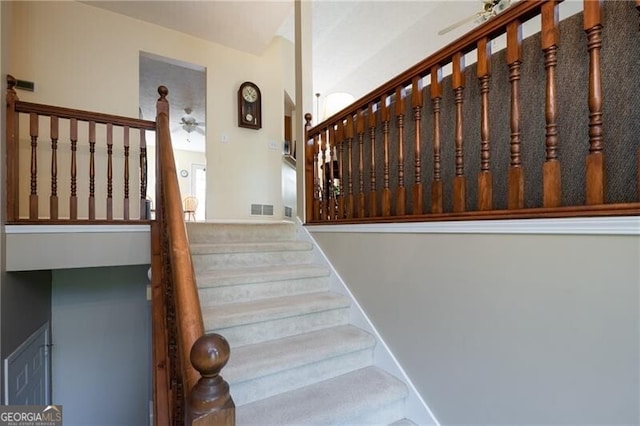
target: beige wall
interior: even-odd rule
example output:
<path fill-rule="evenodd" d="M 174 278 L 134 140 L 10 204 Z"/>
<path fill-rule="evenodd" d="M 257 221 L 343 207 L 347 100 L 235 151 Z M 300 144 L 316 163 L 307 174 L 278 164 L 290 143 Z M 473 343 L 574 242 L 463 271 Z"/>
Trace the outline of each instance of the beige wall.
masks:
<path fill-rule="evenodd" d="M 35 81 L 36 93 L 20 92 L 19 97 L 24 100 L 130 116 L 138 116 L 138 70 L 139 52 L 143 51 L 200 65 L 206 68 L 207 106 L 207 184 L 208 192 L 207 219 L 249 219 L 250 203 L 272 203 L 277 213 L 282 213 L 281 178 L 281 146 L 283 135 L 284 60 L 290 56 L 284 50 L 292 48 L 289 42 L 277 38 L 262 56 L 254 56 L 80 3 L 79 2 L 15 2 L 12 17 L 15 23 L 11 38 L 13 50 L 11 72 L 17 78 Z M 257 131 L 237 127 L 236 95 L 238 86 L 245 80 L 256 82 L 262 91 L 263 128 Z M 44 196 L 48 197 L 48 187 L 45 181 L 41 186 Z M 223 133 L 228 136 L 229 143 L 223 145 L 220 140 Z M 45 172 L 47 160 L 46 155 L 41 161 Z M 269 149 L 270 142 L 275 142 L 278 149 Z"/>
<path fill-rule="evenodd" d="M 458 235 L 434 234 L 316 233 L 310 231 L 364 309 L 441 424 L 582 424 L 639 424 L 639 337 L 640 239 L 636 236 Z"/>

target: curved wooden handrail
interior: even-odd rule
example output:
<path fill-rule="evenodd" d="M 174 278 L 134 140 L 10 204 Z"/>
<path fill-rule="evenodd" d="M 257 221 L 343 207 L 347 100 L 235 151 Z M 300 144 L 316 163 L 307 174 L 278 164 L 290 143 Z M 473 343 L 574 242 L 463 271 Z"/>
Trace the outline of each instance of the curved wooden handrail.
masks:
<path fill-rule="evenodd" d="M 191 256 L 171 140 L 169 118 L 169 106 L 166 98 L 168 91 L 166 87 L 161 86 L 157 89 L 160 96 L 157 102 L 156 134 L 157 162 L 156 197 L 157 201 L 156 214 L 162 239 L 167 243 L 159 249 L 166 258 L 161 261 L 170 265 L 171 275 L 164 277 L 172 293 L 174 306 L 168 308 L 174 309 L 178 357 L 176 368 L 180 370 L 182 392 L 173 395 L 174 398 L 184 397 L 185 421 L 187 425 L 203 423 L 230 426 L 235 423 L 235 406 L 229 394 L 229 387 L 219 374 L 229 357 L 230 352 L 228 342 L 220 335 L 205 335 L 201 309 Z M 181 414 L 180 410 L 171 414 L 175 421 L 179 419 Z"/>

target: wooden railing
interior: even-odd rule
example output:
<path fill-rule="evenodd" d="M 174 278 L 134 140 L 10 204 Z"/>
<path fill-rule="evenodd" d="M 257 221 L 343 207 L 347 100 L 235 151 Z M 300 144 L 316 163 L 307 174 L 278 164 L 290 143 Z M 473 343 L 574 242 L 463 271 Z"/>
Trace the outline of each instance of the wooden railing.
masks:
<path fill-rule="evenodd" d="M 182 207 L 169 126 L 169 107 L 166 97 L 169 91 L 162 85 L 158 90 L 160 97 L 157 103 L 156 138 L 157 155 L 156 198 L 156 219 L 152 224 L 152 285 L 154 356 L 154 388 L 156 404 L 155 418 L 158 425 L 171 424 L 231 426 L 235 424 L 235 406 L 229 392 L 229 387 L 219 374 L 229 357 L 230 349 L 226 340 L 217 334 L 205 335 L 202 316 Z"/>
<path fill-rule="evenodd" d="M 305 158 L 306 223 L 374 222 L 617 215 L 640 215 L 640 163 L 638 111 L 631 115 L 625 109 L 639 104 L 640 78 L 637 69 L 637 48 L 640 38 L 634 8 L 640 8 L 640 1 L 608 2 L 611 25 L 604 27 L 603 5 L 597 0 L 584 0 L 581 28 L 586 34 L 579 46 L 561 43 L 558 18 L 559 0 L 521 1 L 317 125 L 311 128 L 311 115 L 307 115 Z M 522 41 L 523 24 L 538 15 L 540 34 Z M 506 38 L 506 50 L 492 55 L 491 46 L 500 37 Z M 603 67 L 603 54 L 614 48 L 622 49 L 606 57 L 611 66 Z M 605 34 L 622 35 L 609 45 Z M 602 117 L 615 117 L 615 124 L 608 127 Z M 626 49 L 617 47 L 619 40 L 630 42 Z M 465 58 L 476 62 L 465 70 Z M 617 69 L 629 69 L 626 75 L 617 75 Z M 536 63 L 526 62 L 525 58 L 542 58 Z M 626 60 L 630 65 L 618 68 Z M 526 85 L 527 97 L 521 92 Z"/>
<path fill-rule="evenodd" d="M 147 194 L 147 157 L 146 132 L 156 130 L 156 122 L 20 101 L 14 89 L 17 80 L 11 76 L 7 76 L 8 83 L 6 121 L 7 193 L 7 223 L 68 222 L 86 222 L 147 220 L 146 198 Z M 21 123 L 28 126 L 28 131 L 20 133 Z M 131 152 L 131 147 L 138 148 L 134 156 Z M 132 161 L 138 163 L 137 167 L 130 166 Z M 113 205 L 121 207 L 116 212 Z"/>

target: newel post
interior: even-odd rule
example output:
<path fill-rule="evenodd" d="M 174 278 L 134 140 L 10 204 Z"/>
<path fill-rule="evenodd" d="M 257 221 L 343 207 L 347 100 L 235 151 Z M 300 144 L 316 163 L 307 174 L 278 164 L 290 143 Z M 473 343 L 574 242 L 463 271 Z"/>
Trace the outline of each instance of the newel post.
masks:
<path fill-rule="evenodd" d="M 7 189 L 7 222 L 16 221 L 19 217 L 19 197 L 18 193 L 19 183 L 19 149 L 18 144 L 19 130 L 19 126 L 18 114 L 15 109 L 15 104 L 19 100 L 14 88 L 17 82 L 13 76 L 7 75 L 6 114 L 6 166 L 7 170 L 6 179 Z"/>
<path fill-rule="evenodd" d="M 305 149 L 304 153 L 305 163 L 305 206 L 306 214 L 305 222 L 311 222 L 314 218 L 313 212 L 314 194 L 315 189 L 314 180 L 314 145 L 313 140 L 308 133 L 311 126 L 312 115 L 310 113 L 306 113 L 304 117 L 305 119 Z"/>
<path fill-rule="evenodd" d="M 208 334 L 200 337 L 193 345 L 190 355 L 191 364 L 200 373 L 201 377 L 190 392 L 186 426 L 204 425 L 219 426 L 235 426 L 235 405 L 229 392 L 229 385 L 220 375 L 220 371 L 227 363 L 230 353 L 230 347 L 225 338 L 217 334 Z"/>

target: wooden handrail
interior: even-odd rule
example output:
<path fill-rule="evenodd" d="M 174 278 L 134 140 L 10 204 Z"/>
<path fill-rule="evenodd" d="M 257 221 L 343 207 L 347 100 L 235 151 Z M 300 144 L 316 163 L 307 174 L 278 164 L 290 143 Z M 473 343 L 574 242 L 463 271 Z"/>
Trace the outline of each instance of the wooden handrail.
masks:
<path fill-rule="evenodd" d="M 161 309 L 167 309 L 167 333 L 153 333 L 162 341 L 177 341 L 177 350 L 167 352 L 167 363 L 173 371 L 168 372 L 169 377 L 174 377 L 176 387 L 170 391 L 174 402 L 169 417 L 179 422 L 184 414 L 185 424 L 210 424 L 229 426 L 235 424 L 235 407 L 230 395 L 228 385 L 218 373 L 229 358 L 229 345 L 223 337 L 218 335 L 205 335 L 204 326 L 187 233 L 171 140 L 169 120 L 168 90 L 163 85 L 157 89 L 160 96 L 157 103 L 156 134 L 157 159 L 156 200 L 156 214 L 159 232 L 152 234 L 152 238 L 159 238 L 160 242 L 152 242 L 152 247 L 159 247 L 160 253 L 151 274 L 161 276 L 163 292 L 157 293 L 169 295 L 168 300 L 158 300 Z M 162 373 L 160 380 L 164 380 L 165 373 L 156 359 L 156 370 Z M 162 350 L 158 350 L 159 358 L 163 355 Z"/>
<path fill-rule="evenodd" d="M 584 0 L 582 26 L 586 36 L 580 44 L 563 45 L 561 56 L 558 7 L 562 0 L 531 0 L 517 3 L 313 127 L 308 122 L 306 137 L 306 224 L 486 219 L 499 218 L 557 217 L 579 215 L 613 215 L 636 214 L 640 206 L 640 171 L 636 174 L 620 144 L 626 137 L 606 127 L 605 105 L 616 105 L 604 92 L 616 77 L 602 63 L 603 59 L 620 61 L 624 70 L 631 57 L 619 48 L 606 56 L 606 40 L 604 4 L 597 0 Z M 569 67 L 581 68 L 585 62 L 579 55 L 586 55 L 588 64 L 580 89 L 569 92 L 555 80 Z M 522 24 L 541 14 L 540 42 L 522 40 Z M 333 176 L 329 182 L 323 171 L 336 155 L 339 167 L 339 192 L 335 201 L 327 190 L 336 184 Z M 634 6 L 640 8 L 637 0 L 605 5 L 628 18 Z M 522 54 L 523 47 L 542 50 L 544 60 L 522 66 L 522 61 L 541 56 Z M 477 53 L 473 79 L 465 67 L 465 55 L 473 51 Z M 624 83 L 630 93 L 638 94 L 639 78 L 630 74 Z M 492 54 L 491 45 L 498 36 L 505 36 L 506 49 Z M 615 174 L 617 181 L 608 186 L 606 169 L 624 172 Z M 638 38 L 636 28 L 629 29 L 630 19 L 625 19 L 625 35 Z M 585 141 L 576 137 L 578 127 L 589 136 Z M 584 164 L 576 164 L 576 156 L 586 151 Z M 376 176 L 378 164 L 382 164 L 382 186 Z M 372 155 L 368 165 L 363 165 L 363 151 Z M 614 135 L 609 149 L 605 135 L 607 131 Z M 443 78 L 442 68 L 451 68 L 451 75 Z M 630 123 L 614 126 L 617 132 L 627 128 Z M 609 31 L 620 31 L 624 28 L 609 24 Z M 389 130 L 394 123 L 397 130 L 393 136 Z M 522 96 L 521 87 L 527 90 L 527 98 Z M 566 139 L 563 131 L 575 137 Z M 623 49 L 635 49 L 629 43 Z M 587 111 L 578 109 L 581 102 Z M 430 83 L 430 91 L 422 87 Z M 539 126 L 540 118 L 547 126 Z"/>

